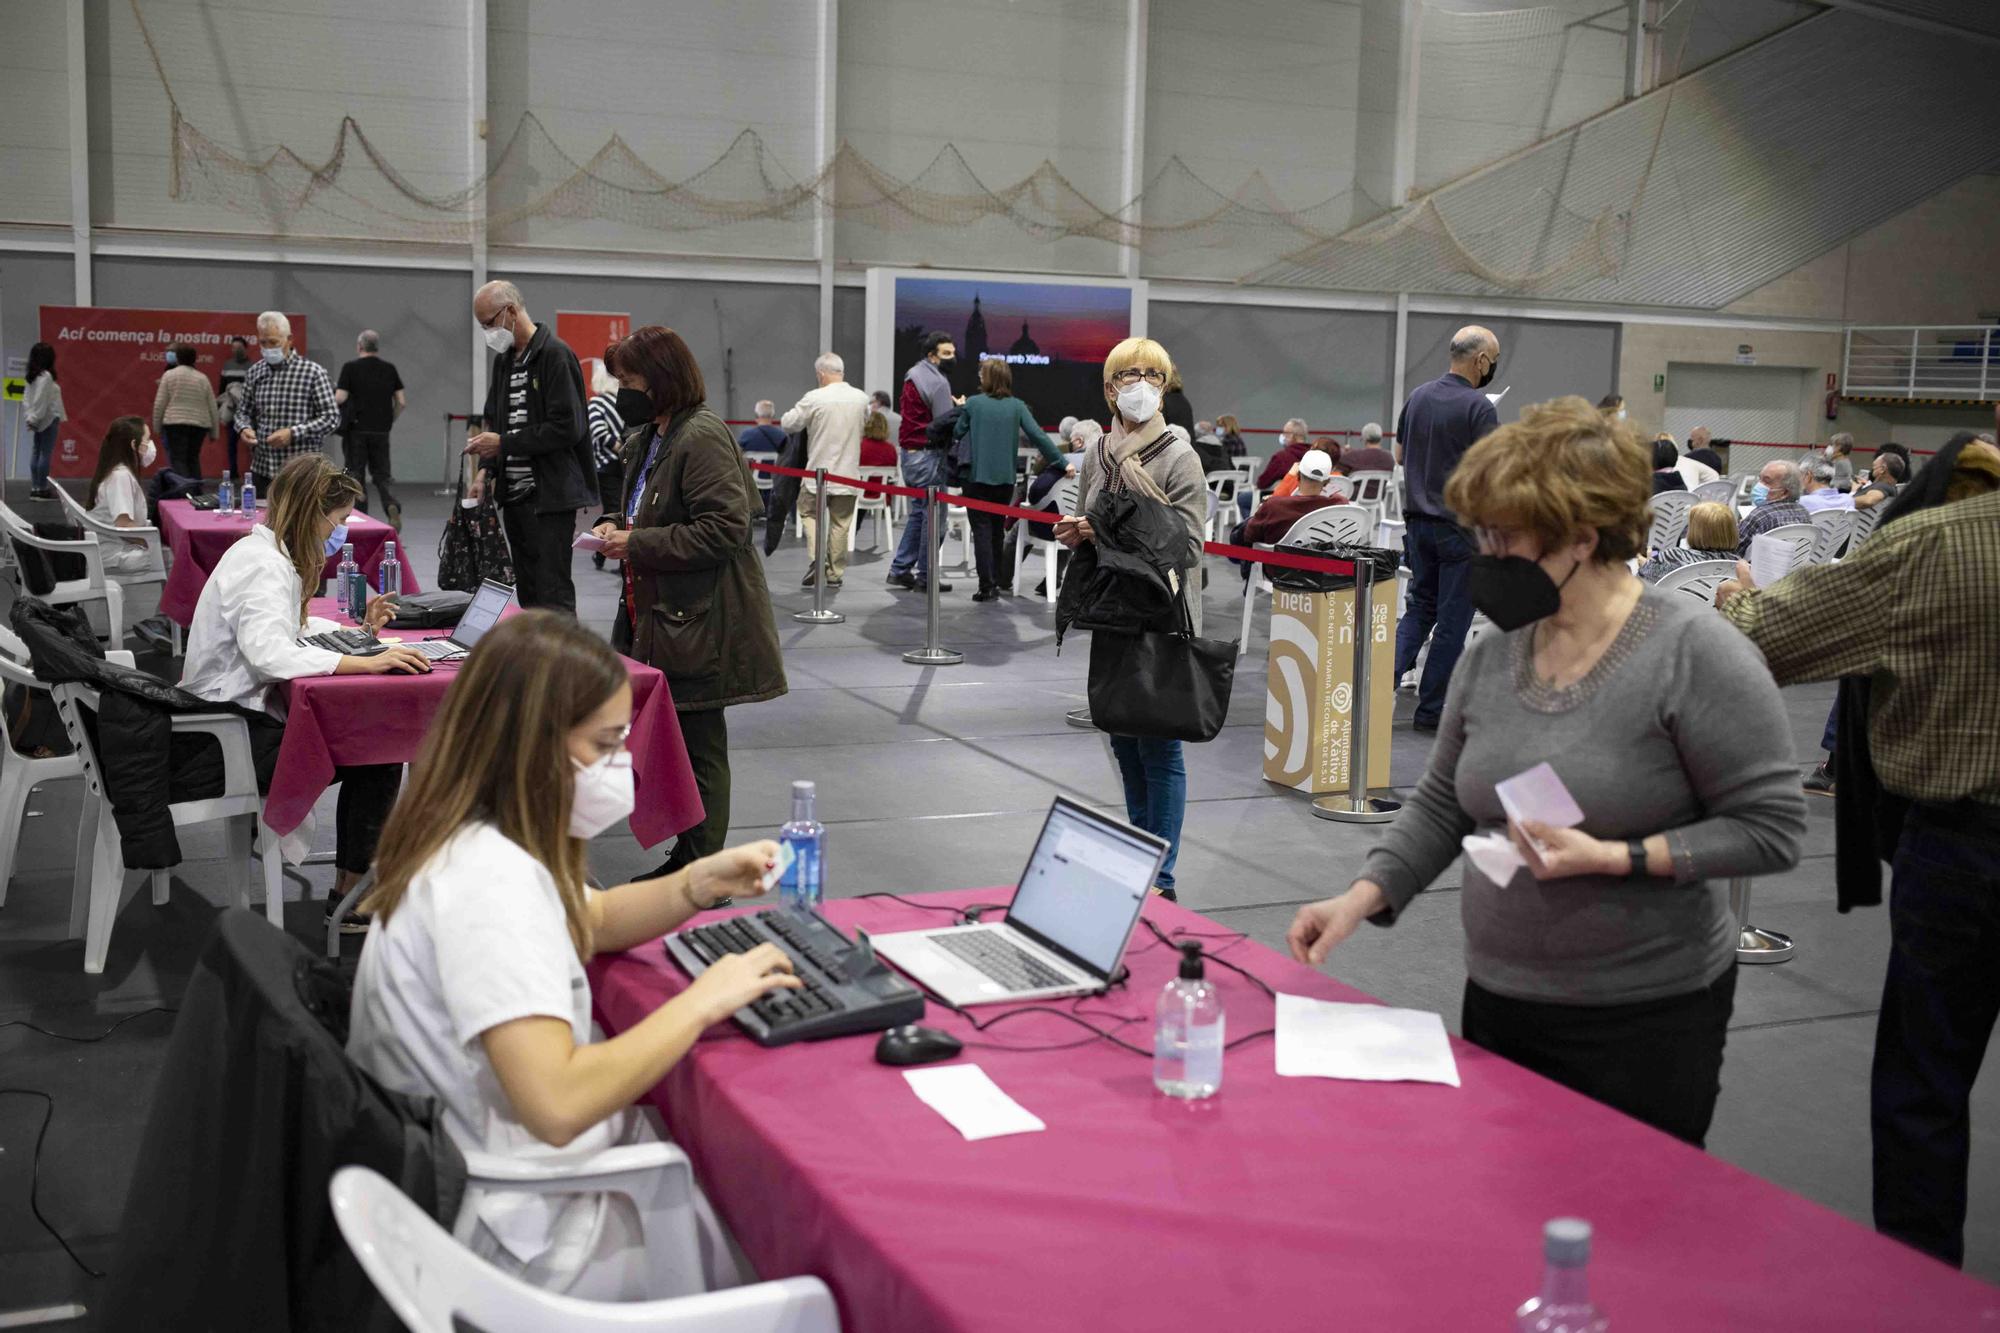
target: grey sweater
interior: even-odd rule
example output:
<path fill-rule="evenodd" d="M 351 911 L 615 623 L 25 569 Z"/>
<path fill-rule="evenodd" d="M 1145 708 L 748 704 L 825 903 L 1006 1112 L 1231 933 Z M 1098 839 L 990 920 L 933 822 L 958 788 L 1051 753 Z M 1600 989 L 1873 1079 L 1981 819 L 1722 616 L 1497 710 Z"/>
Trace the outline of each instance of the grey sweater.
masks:
<path fill-rule="evenodd" d="M 1495 784 L 1547 760 L 1584 811 L 1583 831 L 1617 841 L 1666 832 L 1675 868 L 1672 878 L 1630 880 L 1589 876 L 1539 882 L 1524 868 L 1506 885 L 1494 885 L 1467 858 L 1461 900 L 1468 973 L 1481 987 L 1512 998 L 1578 1005 L 1630 1003 L 1685 993 L 1709 984 L 1733 965 L 1737 928 L 1728 911 L 1726 879 L 1774 872 L 1795 865 L 1805 830 L 1804 807 L 1789 726 L 1775 682 L 1747 638 L 1695 600 L 1648 586 L 1623 629 L 1591 672 L 1573 687 L 1550 690 L 1532 674 L 1532 629 L 1485 635 L 1469 648 L 1454 672 L 1429 768 L 1383 842 L 1368 855 L 1362 874 L 1383 886 L 1390 906 L 1375 919 L 1386 926 L 1458 857 L 1463 835 L 1506 831 Z"/>

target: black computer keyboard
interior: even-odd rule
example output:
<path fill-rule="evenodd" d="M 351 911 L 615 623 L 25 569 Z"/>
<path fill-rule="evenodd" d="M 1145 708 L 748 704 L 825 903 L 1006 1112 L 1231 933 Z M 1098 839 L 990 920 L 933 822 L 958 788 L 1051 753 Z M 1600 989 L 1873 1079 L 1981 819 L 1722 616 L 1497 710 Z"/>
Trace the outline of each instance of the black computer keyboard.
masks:
<path fill-rule="evenodd" d="M 388 646 L 372 635 L 362 630 L 341 628 L 304 637 L 301 642 L 345 655 L 366 656 L 384 651 Z"/>
<path fill-rule="evenodd" d="M 872 950 L 852 940 L 816 914 L 774 909 L 683 929 L 662 941 L 669 957 L 692 977 L 724 954 L 747 952 L 764 943 L 774 944 L 788 955 L 804 988 L 777 991 L 737 1011 L 733 1019 L 756 1041 L 764 1046 L 882 1030 L 920 1021 L 926 1009 L 922 993 L 874 957 Z"/>
<path fill-rule="evenodd" d="M 1012 991 L 1024 991 L 1076 984 L 1073 979 L 1051 968 L 1030 954 L 990 931 L 981 930 L 932 935 L 931 941 L 969 963 L 985 975 Z"/>

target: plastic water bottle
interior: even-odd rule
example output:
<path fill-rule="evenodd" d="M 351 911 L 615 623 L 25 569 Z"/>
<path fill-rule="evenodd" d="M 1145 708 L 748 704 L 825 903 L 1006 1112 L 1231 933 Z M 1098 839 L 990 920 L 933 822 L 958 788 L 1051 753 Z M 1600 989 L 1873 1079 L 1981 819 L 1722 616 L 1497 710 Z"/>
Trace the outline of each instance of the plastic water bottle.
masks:
<path fill-rule="evenodd" d="M 243 517 L 254 521 L 256 516 L 256 489 L 254 480 L 250 474 L 246 474 L 243 479 L 241 489 L 241 513 Z"/>
<path fill-rule="evenodd" d="M 1181 943 L 1182 957 L 1178 976 L 1164 987 L 1158 1003 L 1155 1042 L 1154 1083 L 1162 1093 L 1189 1101 L 1215 1096 L 1222 1084 L 1225 1016 L 1216 988 L 1205 979 L 1205 968 L 1200 943 L 1191 940 Z"/>
<path fill-rule="evenodd" d="M 399 595 L 403 592 L 401 563 L 396 552 L 396 544 L 392 541 L 385 543 L 383 556 L 378 567 L 379 592 L 386 595 Z"/>
<path fill-rule="evenodd" d="M 796 781 L 792 784 L 793 802 L 792 819 L 780 829 L 780 839 L 792 852 L 793 858 L 780 883 L 781 904 L 787 908 L 803 911 L 818 907 L 823 897 L 823 856 L 826 830 L 815 817 L 816 785 L 810 781 Z"/>
<path fill-rule="evenodd" d="M 363 582 L 360 570 L 354 556 L 353 543 L 343 543 L 336 571 L 336 593 L 340 610 L 354 619 L 361 619 L 354 612 L 356 587 Z"/>
<path fill-rule="evenodd" d="M 217 491 L 217 510 L 221 513 L 228 513 L 234 511 L 236 500 L 235 488 L 231 472 L 226 470 L 222 474 Z"/>
<path fill-rule="evenodd" d="M 1593 1230 L 1588 1222 L 1577 1218 L 1555 1218 L 1544 1225 L 1545 1269 L 1540 1293 L 1519 1307 L 1516 1316 L 1516 1333 L 1607 1333 L 1609 1321 L 1588 1298 L 1587 1268 Z"/>

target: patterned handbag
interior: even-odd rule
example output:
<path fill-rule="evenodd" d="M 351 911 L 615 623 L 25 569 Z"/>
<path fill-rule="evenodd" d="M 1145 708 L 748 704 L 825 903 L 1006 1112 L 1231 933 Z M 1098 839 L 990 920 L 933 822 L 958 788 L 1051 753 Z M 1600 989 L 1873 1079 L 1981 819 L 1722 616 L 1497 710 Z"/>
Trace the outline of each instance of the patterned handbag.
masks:
<path fill-rule="evenodd" d="M 513 586 L 516 581 L 510 553 L 497 508 L 489 492 L 471 507 L 463 503 L 462 478 L 455 492 L 455 500 L 438 547 L 438 588 L 475 593 L 486 578 Z"/>

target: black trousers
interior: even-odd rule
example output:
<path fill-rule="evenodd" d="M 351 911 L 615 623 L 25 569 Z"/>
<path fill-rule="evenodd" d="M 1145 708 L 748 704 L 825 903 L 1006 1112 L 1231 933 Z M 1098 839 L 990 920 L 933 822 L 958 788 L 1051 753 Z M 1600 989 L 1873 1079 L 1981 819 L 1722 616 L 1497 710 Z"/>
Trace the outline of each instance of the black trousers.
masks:
<path fill-rule="evenodd" d="M 365 874 L 372 865 L 380 835 L 397 798 L 403 775 L 403 765 L 397 764 L 337 767 L 333 781 L 339 785 L 336 818 L 336 868 Z M 271 717 L 248 718 L 249 738 L 260 791 L 268 793 L 284 732 L 284 724 Z"/>
<path fill-rule="evenodd" d="M 200 454 L 209 431 L 198 425 L 169 423 L 164 428 L 170 469 L 187 478 L 198 480 L 203 476 Z"/>
<path fill-rule="evenodd" d="M 541 608 L 574 613 L 576 601 L 572 570 L 573 546 L 577 513 L 573 510 L 537 514 L 528 503 L 501 506 L 502 523 L 511 550 L 517 583 L 517 601 L 524 608 Z"/>
<path fill-rule="evenodd" d="M 1008 582 L 1012 571 L 1003 564 L 1006 519 L 1002 516 L 969 509 L 968 514 L 975 566 L 981 590 Z M 962 492 L 970 498 L 1005 504 L 1013 502 L 1014 488 L 1007 484 L 996 485 L 967 482 L 962 485 Z"/>
<path fill-rule="evenodd" d="M 391 465 L 389 432 L 353 431 L 347 433 L 343 442 L 343 470 L 363 486 L 363 498 L 358 507 L 367 512 L 367 484 L 371 475 L 379 495 L 384 517 L 393 523 L 400 520 L 400 505 L 390 488 L 393 479 Z"/>
<path fill-rule="evenodd" d="M 1465 1039 L 1693 1145 L 1703 1147 L 1718 1095 L 1726 1029 L 1733 1007 L 1737 970 L 1733 964 L 1718 980 L 1705 988 L 1656 1000 L 1616 1005 L 1569 1005 L 1504 998 L 1468 980 L 1464 995 L 1462 1029 Z"/>
<path fill-rule="evenodd" d="M 615 460 L 599 467 L 596 474 L 597 484 L 602 511 L 607 514 L 622 514 L 624 467 L 622 460 Z"/>
<path fill-rule="evenodd" d="M 1963 1225 L 1967 1208 L 1970 1125 L 1969 1099 L 2000 1010 L 2000 809 L 1965 801 L 1954 806 L 1912 805 L 1894 854 L 1890 909 L 1892 944 L 1878 1024 L 1871 1087 L 1875 1224 L 1878 1230 L 1956 1266 L 1963 1262 Z"/>
<path fill-rule="evenodd" d="M 681 834 L 663 866 L 670 871 L 723 849 L 729 828 L 731 783 L 726 722 L 723 708 L 700 711 L 681 711 L 678 717 L 695 782 L 705 809 L 704 821 Z"/>
<path fill-rule="evenodd" d="M 225 467 L 233 479 L 239 477 L 239 439 L 238 432 L 231 421 L 225 423 L 221 429 L 226 454 Z"/>

